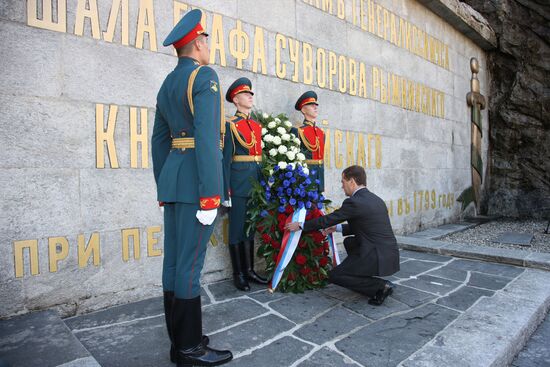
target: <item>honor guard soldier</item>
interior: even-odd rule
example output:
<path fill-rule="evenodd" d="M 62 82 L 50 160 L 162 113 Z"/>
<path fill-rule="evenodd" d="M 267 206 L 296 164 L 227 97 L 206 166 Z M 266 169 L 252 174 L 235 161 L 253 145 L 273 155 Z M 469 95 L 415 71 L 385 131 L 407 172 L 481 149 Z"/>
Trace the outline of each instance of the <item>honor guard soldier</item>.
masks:
<path fill-rule="evenodd" d="M 311 178 L 319 180 L 319 188 L 320 192 L 324 192 L 324 154 L 325 138 L 323 130 L 317 127 L 315 122 L 318 115 L 318 105 L 317 94 L 313 91 L 307 91 L 299 97 L 295 105 L 295 109 L 302 112 L 304 116 L 303 126 L 292 129 L 293 133 L 298 136 L 301 142 L 301 152 L 305 155 Z M 315 174 L 311 173 L 316 170 Z"/>
<path fill-rule="evenodd" d="M 233 359 L 230 351 L 219 351 L 208 347 L 208 338 L 202 334 L 200 286 L 200 276 L 204 261 L 207 243 L 211 237 L 218 208 L 223 197 L 222 146 L 225 127 L 222 98 L 217 73 L 207 66 L 210 54 L 207 37 L 200 23 L 202 12 L 197 9 L 189 12 L 180 20 L 165 40 L 164 46 L 174 45 L 178 58 L 177 66 L 165 79 L 158 93 L 155 119 L 152 140 L 152 156 L 159 203 L 164 206 L 164 256 L 162 280 L 163 284 L 165 314 L 168 331 L 172 344 L 170 358 L 180 367 L 196 365 L 207 366 L 223 364 Z"/>
<path fill-rule="evenodd" d="M 267 280 L 256 274 L 254 270 L 254 233 L 246 234 L 247 205 L 252 187 L 252 180 L 260 180 L 260 164 L 262 160 L 262 144 L 261 125 L 249 117 L 253 104 L 253 95 L 250 79 L 242 77 L 236 80 L 229 88 L 226 94 L 226 100 L 236 106 L 237 111 L 226 123 L 226 132 L 224 147 L 224 167 L 225 183 L 230 185 L 228 190 L 231 196 L 231 206 L 229 210 L 229 248 L 233 271 L 234 283 L 237 289 L 246 291 L 251 290 L 247 281 L 253 281 L 262 284 L 267 284 Z"/>

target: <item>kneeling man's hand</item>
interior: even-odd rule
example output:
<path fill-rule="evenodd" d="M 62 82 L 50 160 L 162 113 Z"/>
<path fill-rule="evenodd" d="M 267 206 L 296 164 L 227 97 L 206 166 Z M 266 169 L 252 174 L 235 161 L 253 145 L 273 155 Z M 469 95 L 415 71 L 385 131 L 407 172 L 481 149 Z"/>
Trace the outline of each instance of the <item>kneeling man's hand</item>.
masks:
<path fill-rule="evenodd" d="M 293 222 L 285 225 L 285 229 L 292 232 L 297 231 L 301 229 L 302 229 L 301 224 L 302 223 L 297 222 Z"/>
<path fill-rule="evenodd" d="M 325 236 L 326 236 L 330 234 L 335 232 L 336 230 L 336 226 L 332 226 L 334 227 L 331 227 L 321 230 L 321 233 Z"/>

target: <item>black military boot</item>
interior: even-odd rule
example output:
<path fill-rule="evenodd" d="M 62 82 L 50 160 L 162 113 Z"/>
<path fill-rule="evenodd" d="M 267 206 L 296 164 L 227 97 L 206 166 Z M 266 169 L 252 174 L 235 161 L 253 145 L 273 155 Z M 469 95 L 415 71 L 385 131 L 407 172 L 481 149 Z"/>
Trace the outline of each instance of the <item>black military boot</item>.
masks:
<path fill-rule="evenodd" d="M 174 296 L 174 291 L 164 291 L 164 303 L 165 319 L 167 330 L 171 344 L 170 351 L 170 359 L 172 363 L 176 363 L 176 351 L 174 343 L 173 332 L 171 324 L 172 315 L 172 311 Z M 209 340 L 208 336 L 204 335 L 202 337 L 202 342 L 205 346 L 209 344 Z"/>
<path fill-rule="evenodd" d="M 244 265 L 245 263 L 244 271 L 246 276 L 248 280 L 253 281 L 259 284 L 268 284 L 268 280 L 264 278 L 255 273 L 254 268 L 254 261 L 255 257 L 254 246 L 254 240 L 248 240 L 243 242 L 245 260 Z"/>
<path fill-rule="evenodd" d="M 243 262 L 242 253 L 243 249 L 242 242 L 234 245 L 229 245 L 229 250 L 232 264 L 234 284 L 237 289 L 244 291 L 249 291 L 250 287 L 243 271 Z"/>
<path fill-rule="evenodd" d="M 176 350 L 177 367 L 208 366 L 217 366 L 229 362 L 233 357 L 231 351 L 221 351 L 213 349 L 202 343 L 202 321 L 201 300 L 200 296 L 190 299 L 182 299 L 174 298 L 174 302 L 172 312 L 172 333 Z"/>

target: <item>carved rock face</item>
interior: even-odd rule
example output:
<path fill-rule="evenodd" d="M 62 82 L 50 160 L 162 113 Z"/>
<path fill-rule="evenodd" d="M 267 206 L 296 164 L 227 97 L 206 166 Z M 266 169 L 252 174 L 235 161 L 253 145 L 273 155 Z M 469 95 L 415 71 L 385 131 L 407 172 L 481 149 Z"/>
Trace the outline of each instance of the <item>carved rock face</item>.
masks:
<path fill-rule="evenodd" d="M 550 56 L 549 29 L 550 13 L 548 5 L 543 6 L 544 0 L 532 0 L 520 1 L 514 0 L 463 0 L 487 19 L 497 35 L 498 41 L 497 49 L 489 53 L 488 62 L 492 80 L 491 93 L 488 97 L 489 105 L 490 132 L 489 175 L 481 211 L 491 214 L 514 216 L 550 217 Z"/>

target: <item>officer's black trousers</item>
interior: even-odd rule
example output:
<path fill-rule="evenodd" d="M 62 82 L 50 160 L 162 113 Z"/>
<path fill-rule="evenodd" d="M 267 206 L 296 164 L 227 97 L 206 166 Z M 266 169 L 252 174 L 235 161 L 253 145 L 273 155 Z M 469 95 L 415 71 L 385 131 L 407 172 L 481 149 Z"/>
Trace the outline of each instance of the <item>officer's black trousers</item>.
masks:
<path fill-rule="evenodd" d="M 200 277 L 204 262 L 207 244 L 213 232 L 215 223 L 208 226 L 203 225 L 197 220 L 196 215 L 199 206 L 195 204 L 179 203 L 164 204 L 164 250 L 163 273 L 162 279 L 164 291 L 174 291 L 176 299 L 191 299 L 200 295 Z"/>

